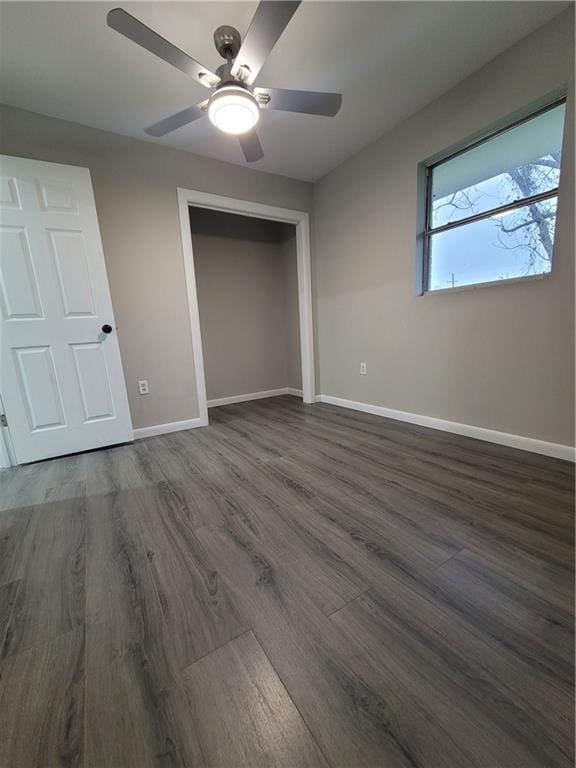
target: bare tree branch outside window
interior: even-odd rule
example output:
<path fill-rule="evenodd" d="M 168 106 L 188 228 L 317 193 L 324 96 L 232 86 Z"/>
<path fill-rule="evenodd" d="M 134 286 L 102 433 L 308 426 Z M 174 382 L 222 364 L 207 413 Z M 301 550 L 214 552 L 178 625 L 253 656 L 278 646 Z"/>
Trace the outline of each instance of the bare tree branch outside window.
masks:
<path fill-rule="evenodd" d="M 558 151 L 530 163 L 517 167 L 498 177 L 495 186 L 498 192 L 491 194 L 475 185 L 433 202 L 433 211 L 436 216 L 444 209 L 443 224 L 478 214 L 482 202 L 489 196 L 501 201 L 495 205 L 531 197 L 546 189 L 557 186 L 560 172 L 560 152 Z M 522 261 L 522 272 L 526 275 L 547 272 L 552 259 L 556 211 L 554 199 L 535 203 L 512 210 L 496 218 L 498 244 L 502 249 L 519 251 Z"/>

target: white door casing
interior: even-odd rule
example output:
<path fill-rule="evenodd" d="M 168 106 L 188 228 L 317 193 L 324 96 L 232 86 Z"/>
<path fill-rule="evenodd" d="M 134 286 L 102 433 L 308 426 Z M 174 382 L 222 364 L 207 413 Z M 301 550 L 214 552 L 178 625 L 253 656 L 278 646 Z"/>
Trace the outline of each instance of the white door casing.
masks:
<path fill-rule="evenodd" d="M 0 155 L 0 388 L 17 460 L 23 463 L 133 440 L 133 433 L 89 169 Z M 113 328 L 107 335 L 100 329 L 107 324 Z"/>
<path fill-rule="evenodd" d="M 300 339 L 302 374 L 302 394 L 304 403 L 312 403 L 316 401 L 311 277 L 309 216 L 307 212 L 192 190 L 178 187 L 178 204 L 187 290 L 200 422 L 199 426 L 208 425 L 208 414 L 198 302 L 196 284 L 192 238 L 189 213 L 189 206 L 193 206 L 230 213 L 293 224 L 296 230 L 296 237 Z"/>

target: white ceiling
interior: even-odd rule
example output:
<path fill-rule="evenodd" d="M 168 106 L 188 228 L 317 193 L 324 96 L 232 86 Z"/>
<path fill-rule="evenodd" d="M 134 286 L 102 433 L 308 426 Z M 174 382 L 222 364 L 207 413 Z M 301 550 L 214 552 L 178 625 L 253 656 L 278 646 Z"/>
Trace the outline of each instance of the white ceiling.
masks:
<path fill-rule="evenodd" d="M 472 73 L 489 60 L 569 6 L 567 2 L 479 1 L 475 2 L 305 2 L 299 8 L 261 72 L 256 84 L 279 87 L 334 91 L 343 93 L 343 107 L 335 119 L 276 112 L 263 113 L 258 129 L 266 156 L 251 167 L 306 180 L 315 181 L 367 144 Z M 118 4 L 103 2 L 0 2 L 0 102 L 238 164 L 245 164 L 236 139 L 219 133 L 206 118 L 158 140 L 147 137 L 143 128 L 206 97 L 206 89 L 105 26 L 106 13 Z M 121 6 L 204 64 L 215 69 L 222 62 L 212 43 L 212 31 L 221 24 L 233 24 L 244 34 L 257 4 L 253 2 L 128 2 Z"/>

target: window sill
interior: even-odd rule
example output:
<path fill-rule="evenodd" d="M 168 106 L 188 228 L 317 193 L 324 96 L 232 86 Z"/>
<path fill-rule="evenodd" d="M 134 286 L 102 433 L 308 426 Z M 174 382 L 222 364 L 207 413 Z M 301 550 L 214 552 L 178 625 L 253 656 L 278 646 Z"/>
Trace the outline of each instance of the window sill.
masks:
<path fill-rule="evenodd" d="M 422 297 L 472 291 L 497 286 L 545 280 L 551 278 L 551 273 L 544 273 L 542 274 L 525 276 L 481 283 L 461 286 L 457 286 L 421 292 L 418 296 Z"/>

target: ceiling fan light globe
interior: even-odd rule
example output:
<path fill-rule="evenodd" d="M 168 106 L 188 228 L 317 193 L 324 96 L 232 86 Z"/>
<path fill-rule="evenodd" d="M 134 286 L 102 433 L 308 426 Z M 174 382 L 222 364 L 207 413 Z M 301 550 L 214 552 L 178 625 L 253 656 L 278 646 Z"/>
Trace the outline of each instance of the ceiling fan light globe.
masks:
<path fill-rule="evenodd" d="M 259 119 L 259 105 L 254 96 L 244 88 L 236 86 L 226 86 L 221 88 L 211 97 L 208 107 L 208 115 L 211 122 L 220 130 L 229 134 L 240 135 L 249 131 L 256 125 Z"/>

